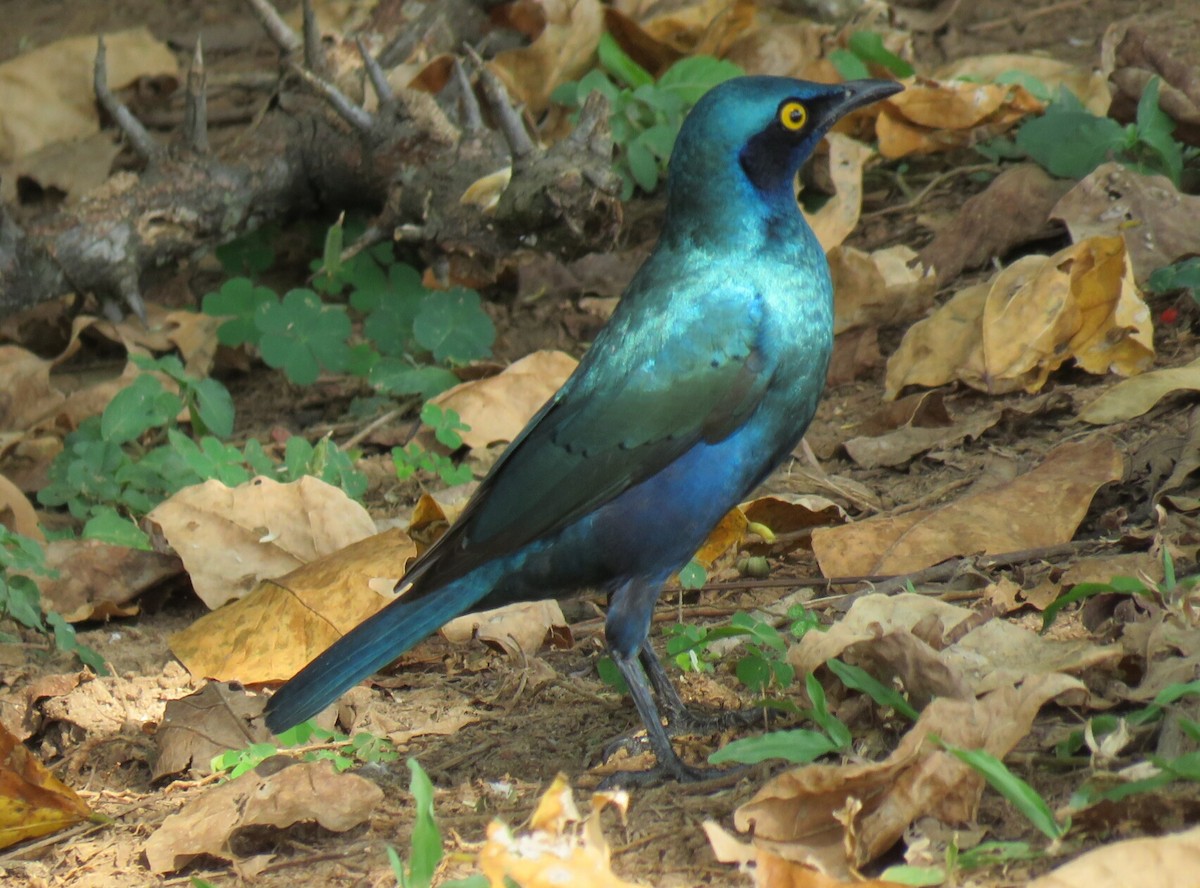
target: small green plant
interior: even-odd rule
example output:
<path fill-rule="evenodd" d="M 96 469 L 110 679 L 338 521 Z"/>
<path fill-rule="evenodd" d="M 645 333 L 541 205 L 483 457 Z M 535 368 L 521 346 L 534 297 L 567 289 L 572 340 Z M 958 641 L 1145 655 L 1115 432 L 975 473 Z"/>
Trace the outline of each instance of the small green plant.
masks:
<path fill-rule="evenodd" d="M 1017 132 L 1015 140 L 1001 137 L 977 147 L 990 160 L 1027 157 L 1057 177 L 1082 179 L 1102 163 L 1112 159 L 1141 172 L 1165 175 L 1180 188 L 1185 165 L 1199 156 L 1194 149 L 1186 149 L 1172 137 L 1175 123 L 1158 105 L 1161 80 L 1155 76 L 1147 84 L 1139 101 L 1135 122 L 1123 126 L 1113 119 L 1091 114 L 1073 93 L 1063 87 L 1047 106 L 1043 115 L 1026 121 Z"/>
<path fill-rule="evenodd" d="M 215 380 L 191 378 L 174 355 L 154 360 L 136 356 L 132 359 L 146 372 L 114 397 L 99 417 L 90 417 L 65 439 L 64 448 L 51 465 L 47 483 L 37 495 L 41 505 L 66 508 L 84 524 L 83 537 L 146 550 L 150 542 L 136 522 L 167 497 L 187 486 L 215 478 L 232 487 L 261 473 L 288 482 L 310 473 L 342 488 L 352 497 L 359 497 L 366 491 L 366 477 L 354 469 L 350 457 L 325 438 L 315 446 L 298 437 L 289 438 L 282 467 L 276 465 L 254 439 L 241 450 L 216 438 L 232 433 L 235 408 L 227 390 Z M 176 417 L 186 409 L 196 440 L 181 431 Z M 171 392 L 153 372 L 164 374 L 176 383 L 178 392 Z"/>
<path fill-rule="evenodd" d="M 828 54 L 829 60 L 844 80 L 865 79 L 873 76 L 868 65 L 875 65 L 902 79 L 913 76 L 915 72 L 910 64 L 884 47 L 882 38 L 879 34 L 869 31 L 861 31 L 850 34 L 846 49 L 835 49 Z"/>
<path fill-rule="evenodd" d="M 847 726 L 829 712 L 824 691 L 819 681 L 811 674 L 806 677 L 806 689 L 813 707 L 804 712 L 821 730 L 801 729 L 773 732 L 760 736 L 735 740 L 710 755 L 709 762 L 713 764 L 729 763 L 754 764 L 771 759 L 781 759 L 797 764 L 810 762 L 822 756 L 836 752 L 850 750 L 852 736 Z"/>
<path fill-rule="evenodd" d="M 311 721 L 306 721 L 277 735 L 277 743 L 253 743 L 241 749 L 228 750 L 213 757 L 211 767 L 214 772 L 223 774 L 228 779 L 234 779 L 256 768 L 265 760 L 277 755 L 285 755 L 305 761 L 329 760 L 339 772 L 364 764 L 376 764 L 396 761 L 399 756 L 393 745 L 386 737 L 360 732 L 352 737 L 320 728 Z"/>
<path fill-rule="evenodd" d="M 1065 608 L 1070 605 L 1098 595 L 1111 593 L 1136 597 L 1169 611 L 1181 611 L 1180 605 L 1200 586 L 1200 575 L 1177 579 L 1173 559 L 1165 547 L 1162 554 L 1164 579 L 1160 582 L 1149 584 L 1139 578 L 1124 576 L 1115 576 L 1106 583 L 1089 582 L 1077 584 L 1046 607 L 1043 613 L 1042 633 L 1046 632 Z"/>
<path fill-rule="evenodd" d="M 1024 780 L 1011 772 L 1000 759 L 981 749 L 969 750 L 943 743 L 945 749 L 978 773 L 1044 835 L 1053 842 L 1059 842 L 1070 827 L 1070 819 L 1059 821 L 1044 798 Z"/>
<path fill-rule="evenodd" d="M 203 298 L 204 313 L 227 319 L 217 331 L 220 343 L 234 347 L 246 344 L 257 347 L 267 365 L 281 370 L 296 385 L 312 384 L 322 371 L 365 376 L 377 390 L 390 394 L 432 396 L 459 382 L 451 367 L 489 356 L 496 332 L 477 292 L 459 287 L 443 291 L 424 287 L 419 271 L 396 260 L 390 243 L 379 244 L 343 261 L 342 252 L 348 234 L 340 221 L 327 231 L 322 258 L 313 263 L 313 288 L 293 288 L 281 298 L 270 288 L 255 284 L 248 276 L 233 277 Z M 356 321 L 361 322 L 361 338 L 354 333 Z"/>
<path fill-rule="evenodd" d="M 392 456 L 397 476 L 401 480 L 406 480 L 419 470 L 435 474 L 446 484 L 451 486 L 468 482 L 473 476 L 471 469 L 465 464 L 456 466 L 448 456 L 424 449 L 414 441 L 402 447 L 393 447 Z M 421 420 L 432 429 L 437 441 L 451 450 L 456 450 L 464 444 L 460 433 L 469 429 L 454 410 L 445 410 L 435 403 L 426 403 L 421 412 Z"/>
<path fill-rule="evenodd" d="M 57 612 L 52 611 L 45 613 L 44 622 L 40 593 L 33 576 L 51 576 L 55 573 L 46 567 L 43 549 L 36 540 L 11 531 L 0 524 L 0 618 L 10 618 L 28 628 L 44 634 L 52 634 L 57 648 L 75 656 L 99 675 L 109 675 L 102 657 L 94 650 L 78 641 L 74 628 Z M 18 637 L 0 631 L 0 642 L 11 643 L 19 641 Z"/>
<path fill-rule="evenodd" d="M 594 90 L 603 94 L 610 102 L 610 125 L 616 149 L 615 168 L 624 181 L 622 200 L 629 200 L 637 186 L 647 193 L 653 192 L 664 175 L 676 136 L 686 114 L 705 92 L 720 83 L 744 73 L 736 64 L 705 56 L 692 56 L 676 62 L 657 80 L 623 51 L 608 33 L 602 36 L 598 49 L 600 66 L 579 80 L 561 84 L 550 97 L 554 101 L 577 110 Z"/>
<path fill-rule="evenodd" d="M 944 865 L 925 867 L 909 865 L 897 865 L 889 867 L 880 875 L 880 880 L 910 886 L 939 886 L 945 884 L 958 884 L 954 877 L 958 873 L 987 867 L 1002 866 L 1009 863 L 1038 859 L 1045 856 L 1045 852 L 1032 848 L 1027 842 L 1008 842 L 994 841 L 981 843 L 969 849 L 961 850 L 952 841 L 946 849 Z"/>
<path fill-rule="evenodd" d="M 413 800 L 415 817 L 409 844 L 410 848 L 407 862 L 403 860 L 393 846 L 387 846 L 386 852 L 399 888 L 430 888 L 439 865 L 444 855 L 443 841 L 436 822 L 432 783 L 415 758 L 409 758 L 406 762 L 411 774 L 410 790 Z M 479 874 L 465 879 L 441 882 L 444 888 L 486 888 L 491 883 L 486 876 Z"/>
<path fill-rule="evenodd" d="M 1200 257 L 1192 257 L 1166 267 L 1160 268 L 1151 273 L 1146 285 L 1146 290 L 1155 295 L 1164 295 L 1184 291 L 1195 301 L 1200 302 Z"/>

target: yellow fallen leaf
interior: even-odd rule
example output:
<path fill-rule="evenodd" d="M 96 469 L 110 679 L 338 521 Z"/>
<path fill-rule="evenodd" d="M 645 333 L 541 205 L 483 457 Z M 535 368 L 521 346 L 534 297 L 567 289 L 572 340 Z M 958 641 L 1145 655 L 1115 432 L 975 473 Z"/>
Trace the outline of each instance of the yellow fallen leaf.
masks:
<path fill-rule="evenodd" d="M 0 849 L 16 843 L 62 830 L 90 817 L 92 812 L 73 790 L 55 777 L 0 723 Z"/>
<path fill-rule="evenodd" d="M 491 62 L 492 67 L 503 79 L 514 99 L 525 104 L 532 113 L 539 114 L 547 107 L 551 93 L 564 82 L 578 79 L 591 68 L 595 51 L 603 31 L 604 15 L 599 0 L 543 0 L 540 4 L 545 17 L 545 26 L 536 39 L 527 46 L 498 53 Z"/>
<path fill-rule="evenodd" d="M 1124 473 L 1124 459 L 1112 440 L 1100 433 L 1082 441 L 1065 443 L 1051 451 L 1039 466 L 1000 487 L 975 492 L 935 509 L 923 509 L 892 517 L 878 517 L 843 526 L 815 530 L 811 542 L 825 577 L 900 574 L 915 571 L 952 557 L 980 553 L 996 554 L 1064 543 L 1071 540 L 1097 489 L 1103 484 L 1120 480 Z"/>
<path fill-rule="evenodd" d="M 168 637 L 168 646 L 193 676 L 255 684 L 287 679 L 345 633 L 394 599 L 394 588 L 417 549 L 403 530 L 393 529 L 365 539 L 309 563 L 275 580 L 264 580 L 242 598 L 200 618 L 188 628 Z"/>
<path fill-rule="evenodd" d="M 1027 888 L 1093 888 L 1106 885 L 1129 885 L 1184 886 L 1194 883 L 1194 878 L 1200 871 L 1200 826 L 1164 836 L 1143 837 L 1114 842 L 1092 850 L 1027 884 Z"/>
<path fill-rule="evenodd" d="M 1043 110 L 1044 104 L 1019 85 L 982 84 L 953 81 L 919 80 L 906 86 L 905 91 L 887 99 L 875 123 L 880 152 L 884 157 L 893 158 L 946 151 L 976 143 L 1003 133 L 1025 117 Z"/>
<path fill-rule="evenodd" d="M 836 246 L 828 254 L 835 295 L 835 314 L 834 327 L 836 336 L 853 329 L 887 324 L 892 325 L 922 316 L 932 306 L 936 289 L 936 278 L 934 273 L 913 264 L 917 254 L 903 244 L 868 253 L 849 246 Z"/>
<path fill-rule="evenodd" d="M 475 448 L 512 441 L 533 416 L 562 385 L 574 370 L 578 362 L 565 352 L 543 349 L 517 361 L 495 376 L 462 383 L 435 397 L 432 402 L 446 409 L 453 409 L 470 429 L 460 436 L 468 447 Z"/>
<path fill-rule="evenodd" d="M 1082 369 L 1095 374 L 1115 373 L 1131 376 L 1148 370 L 1154 361 L 1153 328 L 1150 312 L 1135 284 L 1121 237 L 1095 237 L 1070 246 L 1051 257 L 1026 256 L 999 272 L 989 282 L 963 290 L 931 316 L 912 326 L 888 362 L 884 398 L 894 399 L 906 385 L 937 386 L 956 379 L 992 395 L 1022 390 L 1033 393 L 1041 389 L 1051 373 L 1072 358 Z"/>
<path fill-rule="evenodd" d="M 831 133 L 827 138 L 829 149 L 829 171 L 836 193 L 814 213 L 804 213 L 806 219 L 816 235 L 823 250 L 827 252 L 841 244 L 857 225 L 860 216 L 862 200 L 862 169 L 874 152 L 869 146 L 840 133 Z"/>
<path fill-rule="evenodd" d="M 213 610 L 251 590 L 260 579 L 280 576 L 374 534 L 376 526 L 365 509 L 338 488 L 309 475 L 285 484 L 262 476 L 231 489 L 215 479 L 182 489 L 151 511 L 147 519 L 156 524 L 167 541 L 183 561 L 197 595 Z"/>
<path fill-rule="evenodd" d="M 1136 377 L 1119 382 L 1109 388 L 1084 408 L 1079 415 L 1083 421 L 1098 425 L 1124 421 L 1145 414 L 1164 397 L 1175 392 L 1200 391 L 1200 357 L 1185 366 L 1151 371 Z"/>
<path fill-rule="evenodd" d="M 1111 103 L 1111 96 L 1105 75 L 1091 66 L 1081 66 L 1048 57 L 1013 53 L 1003 53 L 961 58 L 940 67 L 932 75 L 939 81 L 962 79 L 993 82 L 1002 75 L 1018 72 L 1023 75 L 1035 78 L 1054 96 L 1062 86 L 1068 88 L 1094 116 L 1105 116 Z"/>

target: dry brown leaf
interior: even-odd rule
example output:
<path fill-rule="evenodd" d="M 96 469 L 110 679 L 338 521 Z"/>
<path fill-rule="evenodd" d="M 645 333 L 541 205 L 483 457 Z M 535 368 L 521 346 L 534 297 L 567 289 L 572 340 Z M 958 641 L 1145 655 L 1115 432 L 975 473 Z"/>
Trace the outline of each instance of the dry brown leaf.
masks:
<path fill-rule="evenodd" d="M 1136 281 L 1143 282 L 1156 270 L 1172 263 L 1183 256 L 1200 253 L 1200 231 L 1195 223 L 1200 214 L 1200 196 L 1182 194 L 1165 176 L 1140 173 L 1122 164 L 1110 162 L 1101 165 L 1064 195 L 1052 209 L 1052 217 L 1063 220 L 1076 242 L 1099 236 L 1119 236 L 1124 239 Z"/>
<path fill-rule="evenodd" d="M 1033 77 L 1042 83 L 1050 94 L 1058 93 L 1060 87 L 1066 87 L 1083 103 L 1086 109 L 1094 115 L 1104 117 L 1107 113 L 1111 99 L 1105 75 L 1090 66 L 1081 66 L 1044 56 L 1007 53 L 960 58 L 939 68 L 934 73 L 934 78 L 940 80 L 968 79 L 992 82 L 1001 75 L 1016 72 Z"/>
<path fill-rule="evenodd" d="M 1068 247 L 1051 257 L 1026 256 L 999 272 L 990 282 L 965 289 L 927 319 L 912 326 L 888 362 L 885 397 L 893 398 L 908 384 L 935 386 L 957 379 L 981 391 L 998 394 L 1024 389 L 1031 393 L 1040 390 L 1052 372 L 1072 357 L 1081 368 L 1095 374 L 1114 372 L 1130 377 L 1150 368 L 1154 358 L 1152 316 L 1134 282 L 1121 239 L 1099 237 Z"/>
<path fill-rule="evenodd" d="M 1095 435 L 1085 440 L 1061 445 L 1049 453 L 1040 465 L 1003 487 L 972 493 L 939 508 L 917 510 L 900 516 L 874 518 L 841 527 L 814 530 L 813 548 L 825 576 L 904 574 L 935 564 L 947 558 L 980 553 L 996 554 L 1064 543 L 1071 539 L 1099 486 L 1123 478 L 1124 460 L 1112 440 L 1102 435 Z M 1038 509 L 1029 509 L 1030 502 L 1039 504 Z"/>
<path fill-rule="evenodd" d="M 1200 144 L 1200 24 L 1194 15 L 1180 15 L 1175 8 L 1166 7 L 1156 14 L 1149 14 L 1150 8 L 1139 10 L 1138 14 L 1115 22 L 1106 29 L 1101 44 L 1101 72 L 1115 89 L 1110 116 L 1123 122 L 1135 119 L 1137 106 L 1151 78 L 1159 77 L 1159 107 L 1177 122 L 1172 135 L 1176 140 L 1195 146 Z"/>
<path fill-rule="evenodd" d="M 817 65 L 823 60 L 826 44 L 834 36 L 834 28 L 829 25 L 798 19 L 780 10 L 764 9 L 759 12 L 756 26 L 743 34 L 731 44 L 725 58 L 743 68 L 747 74 L 783 76 L 812 79 Z"/>
<path fill-rule="evenodd" d="M 1092 850 L 1027 884 L 1027 888 L 1093 888 L 1117 885 L 1152 885 L 1161 888 L 1191 888 L 1200 872 L 1200 826 L 1188 830 L 1164 836 L 1135 838 L 1114 842 Z"/>
<path fill-rule="evenodd" d="M 774 494 L 757 498 L 740 506 L 739 510 L 748 521 L 765 526 L 777 535 L 794 534 L 811 528 L 845 523 L 847 516 L 845 511 L 834 502 L 822 496 L 789 494 Z"/>
<path fill-rule="evenodd" d="M 1005 620 L 993 619 L 980 622 L 976 612 L 917 594 L 905 593 L 894 595 L 866 595 L 855 602 L 848 613 L 825 633 L 810 633 L 789 650 L 788 661 L 801 674 L 820 670 L 831 657 L 846 658 L 880 677 L 899 676 L 916 701 L 924 701 L 938 696 L 965 700 L 1037 676 L 1080 672 L 1099 663 L 1118 659 L 1122 653 L 1113 646 L 1097 645 L 1085 640 L 1060 640 L 1047 638 Z M 1087 694 L 1078 682 L 1073 686 L 1082 699 Z"/>
<path fill-rule="evenodd" d="M 521 660 L 535 656 L 551 634 L 569 633 L 569 626 L 556 599 L 533 602 L 521 602 L 492 610 L 467 614 L 451 621 L 442 628 L 443 635 L 452 643 L 462 644 L 475 637 L 502 650 L 512 658 Z"/>
<path fill-rule="evenodd" d="M 826 254 L 843 243 L 856 226 L 860 218 L 862 199 L 862 169 L 874 152 L 869 146 L 840 133 L 830 133 L 827 138 L 829 149 L 829 174 L 836 193 L 814 213 L 803 213 Z"/>
<path fill-rule="evenodd" d="M 64 202 L 69 205 L 77 201 L 81 196 L 98 187 L 108 178 L 112 163 L 122 150 L 122 144 L 109 133 L 98 133 L 76 139 L 49 143 L 6 166 L 0 167 L 0 202 L 13 206 L 25 203 L 17 187 L 18 180 L 44 192 L 60 192 Z"/>
<path fill-rule="evenodd" d="M 828 256 L 835 295 L 835 335 L 859 327 L 899 324 L 922 315 L 933 305 L 936 283 L 933 273 L 923 272 L 913 264 L 918 254 L 902 244 L 868 254 L 853 247 L 838 246 L 831 250 Z"/>
<path fill-rule="evenodd" d="M 980 84 L 952 81 L 919 80 L 906 86 L 906 90 L 880 104 L 882 109 L 875 122 L 880 152 L 885 158 L 897 158 L 915 154 L 928 154 L 967 146 L 1004 133 L 1029 114 L 1041 112 L 1045 105 L 1019 85 Z"/>
<path fill-rule="evenodd" d="M 167 638 L 171 650 L 194 676 L 253 684 L 287 679 L 348 631 L 394 599 L 394 589 L 416 549 L 409 537 L 402 530 L 394 529 L 367 538 L 304 565 L 275 580 L 265 580 L 239 600 L 200 618 L 188 628 Z"/>
<path fill-rule="evenodd" d="M 828 876 L 806 863 L 790 860 L 769 850 L 770 843 L 742 843 L 711 819 L 702 824 L 715 856 L 722 863 L 738 863 L 743 871 L 752 874 L 757 888 L 900 888 L 900 883 L 882 880 L 853 878 L 845 880 Z"/>
<path fill-rule="evenodd" d="M 611 871 L 611 851 L 601 829 L 600 814 L 606 807 L 613 806 L 623 819 L 629 796 L 623 791 L 593 793 L 590 813 L 584 818 L 578 812 L 565 776 L 559 774 L 543 796 L 531 820 L 531 833 L 515 836 L 504 823 L 496 821 L 488 826 L 486 842 L 479 856 L 480 868 L 494 886 L 502 886 L 510 879 L 525 888 L 560 888 L 564 885 L 585 885 L 593 888 L 636 888 L 640 884 L 623 880 Z"/>
<path fill-rule="evenodd" d="M 162 720 L 153 737 L 159 753 L 154 757 L 152 775 L 155 780 L 189 771 L 198 775 L 212 774 L 212 757 L 228 750 L 242 748 L 254 742 L 271 742 L 272 736 L 266 728 L 252 720 L 262 713 L 264 698 L 249 695 L 241 688 L 234 689 L 226 684 L 209 682 L 200 689 L 184 697 L 167 702 Z"/>
<path fill-rule="evenodd" d="M 59 612 L 69 623 L 132 616 L 140 610 L 134 600 L 143 592 L 180 573 L 183 567 L 174 555 L 143 551 L 91 540 L 66 539 L 45 543 L 46 564 L 57 576 L 38 576 L 34 578 L 46 607 Z"/>
<path fill-rule="evenodd" d="M 53 42 L 0 64 L 0 162 L 9 162 L 49 143 L 82 137 L 99 131 L 99 121 L 92 83 L 97 40 L 93 34 Z M 168 75 L 178 76 L 174 54 L 144 27 L 105 35 L 108 84 L 113 89 L 120 89 L 140 77 Z"/>
<path fill-rule="evenodd" d="M 1071 186 L 1070 182 L 1052 177 L 1037 164 L 1025 163 L 1005 169 L 982 192 L 967 199 L 952 219 L 940 229 L 934 238 L 919 254 L 920 263 L 936 272 L 937 286 L 944 286 L 958 277 L 963 270 L 981 267 L 993 259 L 1002 257 L 1015 247 L 1048 236 L 1060 229 L 1050 221 L 1051 211 Z"/>
<path fill-rule="evenodd" d="M 490 65 L 503 79 L 516 100 L 524 103 L 532 113 L 539 114 L 547 107 L 551 93 L 564 82 L 578 79 L 589 69 L 604 26 L 604 12 L 599 0 L 541 0 L 546 26 L 529 46 L 497 53 Z"/>
<path fill-rule="evenodd" d="M 857 464 L 866 468 L 899 465 L 928 450 L 951 448 L 967 438 L 976 439 L 985 432 L 1003 421 L 1018 427 L 1033 417 L 1069 408 L 1072 404 L 1070 397 L 1061 392 L 1052 392 L 996 410 L 979 409 L 960 419 L 953 419 L 945 408 L 938 391 L 915 394 L 884 405 L 885 412 L 888 407 L 915 403 L 924 409 L 928 399 L 934 399 L 929 410 L 920 409 L 901 427 L 878 434 L 860 434 L 844 442 L 843 447 Z M 864 424 L 858 431 L 873 432 L 873 428 Z"/>
<path fill-rule="evenodd" d="M 483 379 L 462 383 L 435 397 L 432 402 L 446 409 L 453 409 L 470 429 L 461 434 L 464 443 L 472 449 L 512 441 L 533 416 L 562 385 L 574 370 L 579 362 L 562 351 L 544 350 L 535 352 L 514 363 L 497 375 Z"/>
<path fill-rule="evenodd" d="M 5 379 L 4 396 L 0 401 L 0 428 L 11 431 L 26 430 L 50 409 L 64 401 L 64 395 L 50 383 L 50 373 L 54 363 L 17 346 L 3 345 L 0 349 L 0 378 Z"/>
<path fill-rule="evenodd" d="M 72 789 L 57 778 L 0 723 L 0 848 L 6 848 L 21 841 L 50 834 L 71 826 L 91 816 L 90 808 Z"/>
<path fill-rule="evenodd" d="M 743 832 L 754 831 L 754 844 L 793 860 L 802 860 L 829 876 L 848 878 L 859 868 L 889 850 L 917 817 L 930 815 L 950 824 L 973 820 L 984 785 L 983 778 L 971 768 L 925 739 L 932 733 L 946 743 L 970 749 L 984 749 L 1000 759 L 1027 734 L 1040 707 L 1063 692 L 1075 690 L 1079 682 L 1061 674 L 1031 678 L 1019 688 L 1003 687 L 977 700 L 934 699 L 888 759 L 878 763 L 838 765 L 811 765 L 787 771 L 769 782 L 733 815 L 736 827 Z"/>
<path fill-rule="evenodd" d="M 1151 371 L 1130 379 L 1123 380 L 1110 387 L 1080 411 L 1079 416 L 1083 421 L 1098 425 L 1120 422 L 1142 415 L 1150 410 L 1163 398 L 1175 392 L 1189 392 L 1200 391 L 1200 357 L 1185 366 Z"/>
<path fill-rule="evenodd" d="M 44 535 L 40 527 L 36 511 L 23 492 L 4 475 L 0 475 L 0 523 L 11 531 L 23 535 L 44 543 Z"/>
<path fill-rule="evenodd" d="M 1144 576 L 1156 582 L 1163 578 L 1162 560 L 1149 552 L 1132 552 L 1114 555 L 1086 557 L 1074 561 L 1061 575 L 1056 571 L 1030 589 L 1020 592 L 1024 602 L 1039 610 L 1043 610 L 1061 595 L 1079 583 L 1107 583 L 1117 576 L 1139 577 Z"/>
<path fill-rule="evenodd" d="M 215 479 L 182 489 L 151 511 L 147 518 L 182 560 L 198 596 L 213 610 L 245 594 L 264 578 L 277 577 L 374 534 L 376 528 L 367 511 L 338 488 L 309 475 L 297 481 L 282 483 L 262 476 L 231 489 Z"/>
<path fill-rule="evenodd" d="M 180 812 L 169 816 L 146 842 L 144 848 L 151 871 L 158 874 L 176 871 L 201 854 L 207 854 L 230 862 L 237 858 L 230 849 L 231 840 L 238 831 L 258 826 L 267 826 L 284 829 L 301 822 L 314 822 L 328 830 L 343 832 L 364 822 L 383 799 L 383 792 L 372 782 L 355 774 L 337 773 L 329 761 L 297 763 L 262 779 L 252 771 L 228 783 L 208 789 L 197 798 L 185 804 Z"/>

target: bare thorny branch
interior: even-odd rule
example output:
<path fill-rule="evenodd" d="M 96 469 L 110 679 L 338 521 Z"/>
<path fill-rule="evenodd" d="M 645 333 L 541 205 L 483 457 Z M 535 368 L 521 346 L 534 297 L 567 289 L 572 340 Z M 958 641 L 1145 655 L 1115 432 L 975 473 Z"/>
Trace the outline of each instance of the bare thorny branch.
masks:
<path fill-rule="evenodd" d="M 274 219 L 296 214 L 357 208 L 376 215 L 367 228 L 374 242 L 393 237 L 417 246 L 422 260 L 460 278 L 489 279 L 529 247 L 571 256 L 610 247 L 620 227 L 619 183 L 612 171 L 606 106 L 592 102 L 584 109 L 575 135 L 546 151 L 537 145 L 503 86 L 474 51 L 467 50 L 491 118 L 498 122 L 499 133 L 488 131 L 467 67 L 456 61 L 449 86 L 456 99 L 453 121 L 428 94 L 389 85 L 386 66 L 403 60 L 399 49 L 416 44 L 397 34 L 377 59 L 360 36 L 357 41 L 365 78 L 380 101 L 374 114 L 352 101 L 325 74 L 327 63 L 310 2 L 305 4 L 305 33 L 297 36 L 266 0 L 245 0 L 281 53 L 280 99 L 238 143 L 236 156 L 224 158 L 210 150 L 203 50 L 198 40 L 186 79 L 184 124 L 177 145 L 161 145 L 108 87 L 102 40 L 95 60 L 94 87 L 99 102 L 145 165 L 139 177 L 118 179 L 73 205 L 31 222 L 0 208 L 0 316 L 67 293 L 96 296 L 111 315 L 125 308 L 143 313 L 142 280 L 152 268 L 175 265 Z M 512 181 L 488 216 L 459 198 L 472 182 L 512 165 Z M 437 23 L 420 17 L 413 25 L 421 34 Z"/>

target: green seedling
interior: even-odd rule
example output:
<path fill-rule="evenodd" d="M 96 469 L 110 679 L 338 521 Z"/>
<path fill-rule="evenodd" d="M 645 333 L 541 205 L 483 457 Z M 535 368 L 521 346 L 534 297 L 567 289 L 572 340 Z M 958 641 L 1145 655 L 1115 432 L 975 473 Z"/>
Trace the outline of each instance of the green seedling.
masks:
<path fill-rule="evenodd" d="M 623 180 L 622 200 L 629 200 L 637 187 L 651 194 L 665 176 L 667 163 L 684 117 L 701 96 L 715 85 L 744 73 L 737 65 L 706 56 L 694 56 L 681 59 L 664 72 L 657 80 L 623 51 L 608 33 L 602 36 L 598 49 L 600 66 L 580 79 L 560 85 L 551 96 L 553 101 L 578 110 L 593 91 L 602 93 L 610 104 L 610 126 L 616 150 L 615 168 Z"/>

